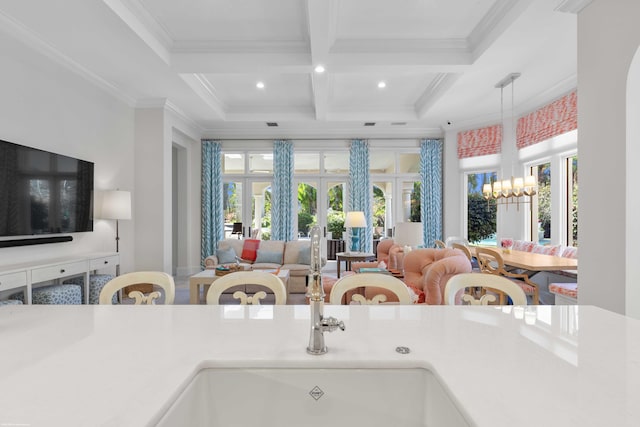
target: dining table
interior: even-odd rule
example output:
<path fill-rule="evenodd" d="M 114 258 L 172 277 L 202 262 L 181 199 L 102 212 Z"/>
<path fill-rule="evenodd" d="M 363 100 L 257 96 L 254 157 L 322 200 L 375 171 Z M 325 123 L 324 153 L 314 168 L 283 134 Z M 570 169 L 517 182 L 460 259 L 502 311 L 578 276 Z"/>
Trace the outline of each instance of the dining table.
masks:
<path fill-rule="evenodd" d="M 546 271 L 571 270 L 577 270 L 578 266 L 578 260 L 576 259 L 523 251 L 513 250 L 513 249 L 508 252 L 503 251 L 501 247 L 490 247 L 482 246 L 497 251 L 502 257 L 505 265 L 533 272 Z M 480 246 L 469 246 L 473 255 L 476 256 L 475 249 Z"/>

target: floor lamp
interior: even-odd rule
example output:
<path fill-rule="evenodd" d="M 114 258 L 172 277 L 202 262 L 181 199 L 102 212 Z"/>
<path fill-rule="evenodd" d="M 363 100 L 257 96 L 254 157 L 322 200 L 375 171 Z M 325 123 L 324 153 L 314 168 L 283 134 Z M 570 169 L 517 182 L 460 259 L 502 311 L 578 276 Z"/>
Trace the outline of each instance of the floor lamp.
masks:
<path fill-rule="evenodd" d="M 116 252 L 119 252 L 119 220 L 131 220 L 131 195 L 129 191 L 113 190 L 109 190 L 103 192 L 101 219 L 116 219 Z M 116 267 L 116 275 L 119 276 L 120 272 L 120 263 Z"/>
<path fill-rule="evenodd" d="M 351 244 L 351 252 L 359 252 L 360 229 L 366 227 L 366 220 L 363 211 L 352 211 L 351 212 L 347 212 L 345 220 L 345 227 L 352 229 Z"/>

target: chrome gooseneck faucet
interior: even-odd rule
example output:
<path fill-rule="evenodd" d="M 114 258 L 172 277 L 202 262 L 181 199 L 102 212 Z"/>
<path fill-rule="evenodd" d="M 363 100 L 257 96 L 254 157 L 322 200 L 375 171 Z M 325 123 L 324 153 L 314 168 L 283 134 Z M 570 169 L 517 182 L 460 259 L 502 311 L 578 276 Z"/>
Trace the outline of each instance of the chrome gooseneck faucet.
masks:
<path fill-rule="evenodd" d="M 314 355 L 321 355 L 327 353 L 327 348 L 324 341 L 324 331 L 331 332 L 338 328 L 345 330 L 344 323 L 333 317 L 324 318 L 323 311 L 325 294 L 323 288 L 321 278 L 321 258 L 320 254 L 321 234 L 320 227 L 315 226 L 310 230 L 311 244 L 311 260 L 310 273 L 308 279 L 308 290 L 306 296 L 309 297 L 309 303 L 311 311 L 311 323 L 309 344 L 307 348 L 307 352 Z"/>

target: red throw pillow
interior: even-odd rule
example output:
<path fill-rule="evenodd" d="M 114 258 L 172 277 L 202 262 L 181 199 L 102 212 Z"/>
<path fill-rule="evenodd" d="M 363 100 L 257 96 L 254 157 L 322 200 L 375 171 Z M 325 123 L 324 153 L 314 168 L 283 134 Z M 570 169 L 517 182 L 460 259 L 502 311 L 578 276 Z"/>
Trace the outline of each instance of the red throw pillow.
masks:
<path fill-rule="evenodd" d="M 420 289 L 416 287 L 411 284 L 406 285 L 417 295 L 417 300 L 413 303 L 418 304 L 424 304 L 426 301 L 426 296 L 423 290 Z"/>
<path fill-rule="evenodd" d="M 252 261 L 252 262 L 256 260 L 258 247 L 259 249 L 260 240 L 254 239 L 245 239 L 243 244 L 243 248 L 241 256 L 242 259 Z"/>

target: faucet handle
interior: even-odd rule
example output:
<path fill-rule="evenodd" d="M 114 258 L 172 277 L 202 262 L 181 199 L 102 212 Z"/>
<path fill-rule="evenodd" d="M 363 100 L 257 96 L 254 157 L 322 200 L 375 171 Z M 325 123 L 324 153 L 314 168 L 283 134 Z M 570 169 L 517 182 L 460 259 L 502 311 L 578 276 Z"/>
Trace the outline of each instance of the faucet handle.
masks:
<path fill-rule="evenodd" d="M 343 321 L 337 321 L 339 320 L 333 317 L 328 317 L 323 319 L 323 326 L 330 332 L 331 332 L 338 328 L 342 330 L 343 331 L 345 330 L 345 326 Z"/>

